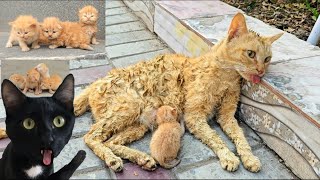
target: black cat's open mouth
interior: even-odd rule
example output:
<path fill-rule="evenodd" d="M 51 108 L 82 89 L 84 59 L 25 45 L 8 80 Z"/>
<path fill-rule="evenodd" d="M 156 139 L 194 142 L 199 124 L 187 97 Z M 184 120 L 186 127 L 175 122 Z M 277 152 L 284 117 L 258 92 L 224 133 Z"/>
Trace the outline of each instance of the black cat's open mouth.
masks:
<path fill-rule="evenodd" d="M 53 151 L 49 149 L 43 149 L 42 148 L 41 153 L 43 157 L 43 165 L 44 163 L 47 167 L 48 166 L 52 163 L 53 155 Z"/>

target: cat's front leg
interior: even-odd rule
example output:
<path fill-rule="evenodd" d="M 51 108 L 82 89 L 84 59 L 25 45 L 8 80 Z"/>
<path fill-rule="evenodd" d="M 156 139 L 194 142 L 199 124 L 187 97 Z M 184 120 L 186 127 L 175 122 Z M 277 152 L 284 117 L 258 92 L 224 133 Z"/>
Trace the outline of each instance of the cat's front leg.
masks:
<path fill-rule="evenodd" d="M 86 152 L 84 150 L 80 150 L 76 155 L 71 161 L 71 162 L 63 167 L 58 171 L 55 173 L 51 174 L 48 178 L 48 180 L 56 180 L 69 179 L 84 160 L 86 156 Z"/>
<path fill-rule="evenodd" d="M 13 47 L 13 35 L 10 35 L 8 40 L 6 44 L 6 48 L 10 48 Z"/>
<path fill-rule="evenodd" d="M 240 87 L 234 90 L 228 90 L 228 91 L 224 97 L 219 112 L 218 122 L 220 125 L 222 129 L 230 138 L 234 143 L 236 146 L 237 151 L 240 156 L 244 166 L 246 169 L 252 172 L 258 172 L 261 168 L 261 164 L 259 159 L 255 156 L 253 154 L 250 146 L 246 139 L 242 130 L 239 126 L 237 121 L 234 117 L 234 115 L 236 111 L 240 93 Z"/>
<path fill-rule="evenodd" d="M 59 47 L 59 46 L 55 44 L 53 44 L 49 45 L 50 50 L 51 49 L 54 49 L 58 47 Z"/>
<path fill-rule="evenodd" d="M 94 33 L 91 40 L 91 44 L 98 45 L 96 44 L 100 44 L 99 43 L 96 38 L 96 35 Z"/>
<path fill-rule="evenodd" d="M 36 49 L 40 48 L 39 41 L 37 40 L 33 42 L 31 46 L 31 48 Z"/>
<path fill-rule="evenodd" d="M 25 42 L 21 40 L 19 40 L 19 46 L 20 46 L 22 51 L 25 52 L 29 51 L 30 49 L 26 43 L 27 42 Z"/>

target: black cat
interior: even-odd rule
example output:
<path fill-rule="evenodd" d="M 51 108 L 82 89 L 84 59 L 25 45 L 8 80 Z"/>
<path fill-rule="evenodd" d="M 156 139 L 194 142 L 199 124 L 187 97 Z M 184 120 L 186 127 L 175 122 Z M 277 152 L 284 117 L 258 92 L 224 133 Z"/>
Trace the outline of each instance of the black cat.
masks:
<path fill-rule="evenodd" d="M 74 86 L 74 80 L 73 75 L 69 74 L 64 80 L 52 97 L 45 97 L 31 98 L 26 96 L 12 83 L 6 79 L 2 82 L 1 89 L 2 97 L 6 112 L 6 131 L 11 141 L 6 148 L 0 161 L 0 180 L 7 179 L 69 179 L 85 158 L 86 154 L 83 150 L 79 151 L 69 164 L 65 166 L 55 173 L 53 173 L 53 158 L 57 157 L 63 148 L 68 142 L 71 136 L 75 121 L 75 117 L 73 112 Z"/>

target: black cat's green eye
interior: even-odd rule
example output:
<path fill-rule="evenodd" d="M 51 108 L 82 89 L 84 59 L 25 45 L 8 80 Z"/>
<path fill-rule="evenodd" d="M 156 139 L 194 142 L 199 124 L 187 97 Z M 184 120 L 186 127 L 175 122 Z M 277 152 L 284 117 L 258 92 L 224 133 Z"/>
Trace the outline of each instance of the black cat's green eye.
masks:
<path fill-rule="evenodd" d="M 54 118 L 53 122 L 54 126 L 58 127 L 58 128 L 63 126 L 65 124 L 65 120 L 62 116 L 58 116 Z"/>
<path fill-rule="evenodd" d="M 266 58 L 265 57 L 264 63 L 267 63 L 271 61 L 271 56 L 270 56 Z"/>
<path fill-rule="evenodd" d="M 256 54 L 255 52 L 251 50 L 247 50 L 247 53 L 250 58 L 254 58 Z"/>
<path fill-rule="evenodd" d="M 30 118 L 28 118 L 24 120 L 23 123 L 24 128 L 28 129 L 29 130 L 33 128 L 34 128 L 35 124 L 34 120 Z"/>

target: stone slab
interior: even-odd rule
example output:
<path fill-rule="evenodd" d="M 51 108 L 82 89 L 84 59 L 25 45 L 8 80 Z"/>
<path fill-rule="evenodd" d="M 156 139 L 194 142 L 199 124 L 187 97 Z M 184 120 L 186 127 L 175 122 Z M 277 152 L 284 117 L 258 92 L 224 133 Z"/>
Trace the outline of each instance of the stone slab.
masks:
<path fill-rule="evenodd" d="M 74 174 L 70 179 L 111 179 L 107 169 L 101 169 L 103 170 L 90 171 L 90 172 Z"/>
<path fill-rule="evenodd" d="M 71 60 L 70 63 L 70 69 L 78 69 L 92 67 L 96 66 L 107 65 L 109 64 L 109 60 L 107 59 L 98 59 L 96 60 Z"/>
<path fill-rule="evenodd" d="M 117 8 L 107 9 L 106 8 L 105 14 L 106 16 L 110 16 L 122 14 L 130 12 L 128 8 L 126 7 L 115 7 Z"/>
<path fill-rule="evenodd" d="M 116 25 L 106 26 L 106 34 L 107 36 L 111 34 L 123 33 L 133 31 L 137 31 L 146 29 L 145 26 L 145 25 L 138 21 L 134 22 L 132 22 L 120 24 Z"/>
<path fill-rule="evenodd" d="M 108 16 L 106 17 L 106 21 L 105 25 L 107 26 L 119 24 L 125 23 L 138 21 L 138 18 L 136 16 L 129 12 L 130 13 L 121 14 L 112 16 L 112 18 L 108 18 Z"/>
<path fill-rule="evenodd" d="M 122 1 L 114 0 L 106 0 L 106 6 L 105 4 L 106 8 L 106 9 L 110 9 L 114 8 L 125 7 L 125 5 Z"/>
<path fill-rule="evenodd" d="M 74 75 L 75 79 L 75 83 L 76 87 L 78 85 L 90 83 L 98 79 L 99 78 L 106 76 L 107 72 L 111 70 L 113 68 L 109 65 L 105 65 L 103 66 L 92 67 L 81 69 L 71 70 L 70 73 L 72 73 Z"/>
<path fill-rule="evenodd" d="M 112 62 L 115 67 L 117 68 L 121 68 L 126 67 L 130 65 L 132 65 L 144 60 L 150 60 L 156 57 L 157 55 L 164 54 L 172 53 L 173 51 L 167 48 L 162 50 L 145 53 L 131 56 L 127 57 L 118 58 L 113 60 Z"/>
<path fill-rule="evenodd" d="M 117 58 L 127 56 L 134 55 L 142 53 L 154 51 L 161 50 L 166 48 L 166 46 L 158 40 L 156 39 L 152 39 L 154 40 L 149 40 L 136 42 L 123 44 L 112 46 L 106 47 L 107 55 L 108 58 L 112 60 L 113 58 Z"/>
<path fill-rule="evenodd" d="M 121 44 L 146 40 L 155 39 L 156 37 L 154 34 L 147 30 L 142 30 L 138 31 L 135 31 L 118 34 L 115 34 L 106 36 L 106 45 L 107 47 L 110 46 Z"/>
<path fill-rule="evenodd" d="M 74 128 L 72 134 L 73 137 L 81 137 L 89 131 L 92 124 L 93 119 L 92 121 L 91 113 L 85 113 L 85 114 L 81 116 L 76 118 Z"/>
<path fill-rule="evenodd" d="M 144 170 L 139 166 L 135 164 L 130 163 L 126 163 L 125 162 L 123 171 L 119 173 L 115 173 L 117 179 L 174 179 L 170 171 L 162 168 L 158 168 L 154 171 L 151 172 L 149 171 Z"/>
<path fill-rule="evenodd" d="M 3 101 L 4 100 L 0 99 L 0 118 L 5 118 L 6 116 L 5 108 L 4 107 Z"/>

